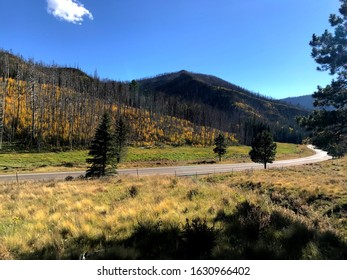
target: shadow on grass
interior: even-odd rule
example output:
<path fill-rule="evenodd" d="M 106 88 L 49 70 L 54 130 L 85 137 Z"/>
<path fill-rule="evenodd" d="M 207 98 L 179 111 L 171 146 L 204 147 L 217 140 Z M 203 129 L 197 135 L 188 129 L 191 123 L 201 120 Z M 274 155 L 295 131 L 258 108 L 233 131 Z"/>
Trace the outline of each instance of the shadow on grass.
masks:
<path fill-rule="evenodd" d="M 337 235 L 329 231 L 320 231 L 309 226 L 298 220 L 294 220 L 283 213 L 276 211 L 269 213 L 262 210 L 257 206 L 245 202 L 238 205 L 235 214 L 227 216 L 222 212 L 217 214 L 216 221 L 222 221 L 224 225 L 223 233 L 220 242 L 221 245 L 215 253 L 214 257 L 222 259 L 226 258 L 235 259 L 346 259 L 347 255 L 347 244 L 342 241 Z"/>
<path fill-rule="evenodd" d="M 279 211 L 275 211 L 270 213 L 263 210 L 259 207 L 251 204 L 246 201 L 238 205 L 234 215 L 226 215 L 223 211 L 217 214 L 214 221 L 218 227 L 208 225 L 207 221 L 199 218 L 191 221 L 187 220 L 184 226 L 149 221 L 138 223 L 130 237 L 123 240 L 108 240 L 104 235 L 96 238 L 90 238 L 86 236 L 72 237 L 65 240 L 63 244 L 54 244 L 39 251 L 35 251 L 29 254 L 21 254 L 17 256 L 21 259 L 347 259 L 347 244 L 331 231 L 320 231 Z"/>

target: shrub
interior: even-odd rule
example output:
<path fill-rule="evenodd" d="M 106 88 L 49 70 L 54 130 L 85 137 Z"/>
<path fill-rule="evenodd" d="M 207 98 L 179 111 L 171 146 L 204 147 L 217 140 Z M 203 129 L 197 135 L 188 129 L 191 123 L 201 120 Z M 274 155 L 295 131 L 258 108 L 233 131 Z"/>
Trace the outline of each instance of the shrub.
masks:
<path fill-rule="evenodd" d="M 256 190 L 261 189 L 262 185 L 260 182 L 256 183 L 251 181 L 246 181 L 248 182 L 242 182 L 240 185 L 241 188 L 252 190 Z"/>
<path fill-rule="evenodd" d="M 138 188 L 136 186 L 132 186 L 128 191 L 129 194 L 131 198 L 135 198 L 138 194 Z"/>
<path fill-rule="evenodd" d="M 208 227 L 206 219 L 196 218 L 190 222 L 187 218 L 182 234 L 183 234 L 183 245 L 181 249 L 184 249 L 183 256 L 184 258 L 193 259 L 210 259 L 211 257 L 212 250 L 216 243 L 217 236 L 217 232 L 214 227 Z"/>
<path fill-rule="evenodd" d="M 179 227 L 175 225 L 165 224 L 165 225 L 160 221 L 155 222 L 151 221 L 140 221 L 136 227 L 132 235 L 128 239 L 124 241 L 125 246 L 134 250 L 137 254 L 139 259 L 168 259 L 177 257 L 177 245 L 179 241 L 180 237 L 180 232 Z"/>
<path fill-rule="evenodd" d="M 187 193 L 186 197 L 191 201 L 192 201 L 194 197 L 196 197 L 199 193 L 199 191 L 195 189 L 191 189 L 193 190 L 189 190 Z"/>
<path fill-rule="evenodd" d="M 65 179 L 65 181 L 71 181 L 75 178 L 72 176 L 67 176 Z"/>

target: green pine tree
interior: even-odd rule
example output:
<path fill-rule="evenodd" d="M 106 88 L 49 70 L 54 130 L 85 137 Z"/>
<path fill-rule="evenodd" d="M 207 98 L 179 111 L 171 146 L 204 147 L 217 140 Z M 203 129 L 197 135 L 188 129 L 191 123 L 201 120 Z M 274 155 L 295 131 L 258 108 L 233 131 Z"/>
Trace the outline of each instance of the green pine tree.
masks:
<path fill-rule="evenodd" d="M 263 130 L 263 131 L 257 134 L 252 143 L 252 148 L 249 154 L 253 162 L 265 164 L 264 165 L 265 170 L 267 167 L 267 163 L 271 163 L 274 161 L 276 153 L 277 146 L 275 142 L 273 140 L 272 134 L 267 130 Z"/>
<path fill-rule="evenodd" d="M 115 126 L 115 130 L 113 138 L 114 143 L 113 146 L 113 151 L 115 160 L 117 164 L 121 162 L 121 160 L 125 157 L 128 138 L 129 132 L 129 127 L 127 123 L 124 119 L 124 118 L 120 116 L 116 121 Z"/>
<path fill-rule="evenodd" d="M 227 151 L 226 146 L 227 148 L 226 141 L 224 135 L 220 133 L 218 136 L 218 137 L 215 138 L 214 143 L 216 146 L 213 151 L 218 154 L 219 160 L 220 162 L 223 155 L 226 154 Z"/>
<path fill-rule="evenodd" d="M 302 117 L 298 119 L 300 125 L 312 132 L 311 142 L 318 147 L 326 150 L 330 155 L 339 157 L 347 153 L 347 58 L 347 0 L 340 0 L 341 4 L 339 11 L 340 15 L 332 14 L 329 19 L 331 27 L 334 28 L 334 33 L 327 30 L 320 36 L 313 35 L 310 45 L 312 48 L 312 56 L 316 62 L 320 65 L 316 70 L 323 71 L 329 71 L 330 75 L 335 75 L 336 79 L 332 80 L 331 84 L 324 87 L 318 86 L 317 91 L 312 95 L 315 98 L 314 105 L 317 109 L 312 112 L 308 117 Z"/>
<path fill-rule="evenodd" d="M 114 164 L 112 167 L 112 147 L 111 124 L 110 119 L 108 114 L 104 114 L 101 122 L 99 126 L 96 130 L 94 139 L 92 141 L 88 155 L 92 157 L 86 159 L 87 163 L 91 165 L 86 172 L 86 177 L 99 177 L 107 175 L 114 172 Z"/>

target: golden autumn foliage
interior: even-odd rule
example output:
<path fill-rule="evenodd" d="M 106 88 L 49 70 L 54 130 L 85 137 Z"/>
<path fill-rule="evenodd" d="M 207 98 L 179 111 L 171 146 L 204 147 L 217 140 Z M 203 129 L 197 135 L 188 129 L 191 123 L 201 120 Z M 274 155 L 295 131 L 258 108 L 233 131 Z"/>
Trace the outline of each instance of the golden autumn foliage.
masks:
<path fill-rule="evenodd" d="M 5 141 L 14 142 L 19 140 L 31 145 L 44 146 L 50 145 L 55 147 L 66 146 L 74 147 L 88 145 L 94 134 L 95 129 L 98 124 L 103 113 L 108 110 L 114 118 L 120 114 L 128 121 L 131 133 L 130 144 L 137 146 L 144 146 L 160 144 L 182 145 L 186 144 L 195 145 L 213 145 L 214 137 L 221 132 L 213 128 L 195 125 L 189 121 L 170 116 L 155 114 L 146 110 L 118 104 L 114 102 L 108 102 L 96 96 L 76 91 L 70 88 L 57 86 L 53 83 L 49 84 L 17 80 L 10 78 L 5 80 L 0 78 L 0 95 L 5 96 L 4 109 L 4 129 Z M 231 143 L 237 141 L 232 133 L 225 133 L 226 137 Z"/>

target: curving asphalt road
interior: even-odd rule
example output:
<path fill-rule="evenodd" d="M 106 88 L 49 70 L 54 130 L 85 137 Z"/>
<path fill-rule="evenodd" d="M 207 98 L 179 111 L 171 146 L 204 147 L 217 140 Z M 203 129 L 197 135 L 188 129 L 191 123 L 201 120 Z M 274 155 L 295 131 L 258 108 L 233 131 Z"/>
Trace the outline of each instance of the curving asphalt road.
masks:
<path fill-rule="evenodd" d="M 122 175 L 144 176 L 163 175 L 186 176 L 220 173 L 249 170 L 263 169 L 263 165 L 255 163 L 242 163 L 240 164 L 214 164 L 194 166 L 177 166 L 167 167 L 145 168 L 119 169 L 117 174 Z M 83 170 L 78 172 L 65 172 L 43 173 L 20 174 L 0 175 L 0 182 L 26 181 L 33 180 L 39 181 L 48 180 L 62 180 L 69 176 L 76 177 L 86 174 Z M 327 152 L 317 149 L 310 145 L 309 148 L 315 151 L 315 154 L 309 157 L 286 160 L 276 161 L 272 164 L 268 164 L 268 168 L 278 168 L 309 164 L 319 162 L 331 159 Z"/>

